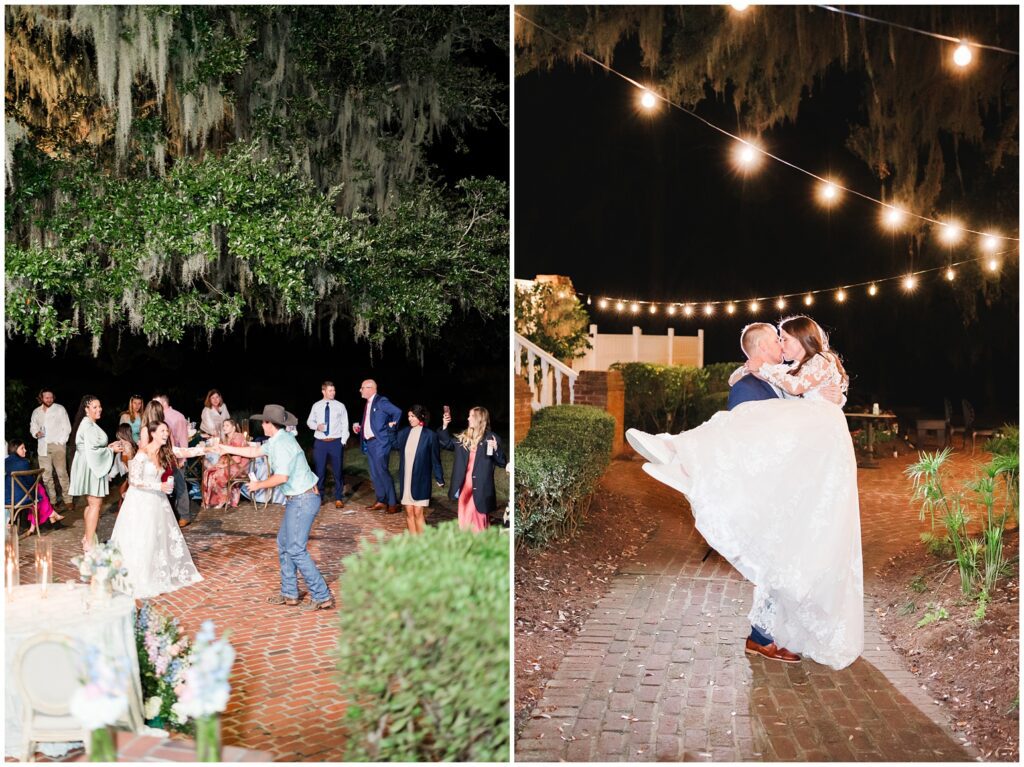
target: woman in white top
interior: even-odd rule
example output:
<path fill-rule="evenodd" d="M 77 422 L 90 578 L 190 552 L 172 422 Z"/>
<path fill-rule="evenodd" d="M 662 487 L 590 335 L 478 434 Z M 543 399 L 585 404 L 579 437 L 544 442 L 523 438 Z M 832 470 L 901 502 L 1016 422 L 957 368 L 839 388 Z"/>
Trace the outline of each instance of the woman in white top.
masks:
<path fill-rule="evenodd" d="M 697 528 L 707 542 L 755 586 L 751 623 L 766 630 L 778 646 L 838 669 L 850 665 L 863 651 L 863 575 L 856 464 L 852 441 L 841 408 L 824 398 L 821 390 L 835 384 L 845 393 L 849 378 L 821 328 L 808 317 L 793 317 L 780 324 L 784 356 L 793 361 L 787 365 L 764 364 L 749 372 L 800 398 L 748 401 L 715 415 L 704 424 L 663 441 L 668 459 L 643 465 L 647 473 L 684 494 L 690 503 Z"/>
<path fill-rule="evenodd" d="M 204 439 L 222 436 L 222 426 L 224 421 L 231 417 L 222 396 L 218 390 L 212 389 L 208 393 L 205 399 L 200 421 L 200 430 Z"/>

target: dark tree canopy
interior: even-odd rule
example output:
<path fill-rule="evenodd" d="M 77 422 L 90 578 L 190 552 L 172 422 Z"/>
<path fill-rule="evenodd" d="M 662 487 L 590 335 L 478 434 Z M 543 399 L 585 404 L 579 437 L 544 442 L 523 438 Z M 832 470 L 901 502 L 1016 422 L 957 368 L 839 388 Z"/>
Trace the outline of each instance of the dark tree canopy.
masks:
<path fill-rule="evenodd" d="M 467 130 L 493 129 L 496 141 L 507 142 L 507 86 L 493 68 L 480 64 L 489 51 L 507 50 L 507 9 L 499 7 L 313 6 L 294 7 L 142 6 L 18 6 L 6 8 L 7 74 L 7 330 L 52 346 L 88 332 L 96 349 L 106 327 L 123 328 L 155 343 L 183 340 L 187 330 L 228 331 L 240 321 L 328 326 L 332 339 L 338 321 L 376 345 L 393 336 L 412 344 L 434 337 L 460 312 L 490 318 L 507 312 L 508 187 L 498 180 L 469 178 L 444 186 L 427 159 L 429 147 L 444 139 L 464 151 Z"/>

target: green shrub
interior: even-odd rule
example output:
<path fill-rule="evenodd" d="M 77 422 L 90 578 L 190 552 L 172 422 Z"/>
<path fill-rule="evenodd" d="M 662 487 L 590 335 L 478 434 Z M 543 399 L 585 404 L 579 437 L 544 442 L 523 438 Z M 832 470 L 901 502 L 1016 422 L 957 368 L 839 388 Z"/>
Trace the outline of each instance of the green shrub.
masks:
<path fill-rule="evenodd" d="M 400 535 L 368 544 L 362 551 L 345 559 L 340 588 L 341 612 L 338 668 L 343 695 L 351 702 L 345 715 L 349 734 L 346 759 L 352 761 L 428 761 L 507 762 L 509 758 L 509 544 L 506 532 L 494 526 L 477 535 L 463 531 L 453 522 L 430 527 L 420 536 Z"/>
<path fill-rule="evenodd" d="M 728 381 L 731 374 L 744 363 L 742 362 L 724 362 L 705 365 L 703 369 L 707 372 L 707 389 L 708 393 L 718 393 L 723 392 L 728 393 L 730 388 Z"/>
<path fill-rule="evenodd" d="M 599 408 L 580 405 L 563 405 L 543 409 L 535 414 L 526 438 L 515 449 L 515 533 L 517 545 L 542 545 L 556 538 L 573 534 L 581 523 L 597 483 L 610 461 L 615 428 L 614 418 Z"/>
<path fill-rule="evenodd" d="M 705 422 L 711 418 L 714 414 L 720 411 L 728 410 L 728 403 L 729 391 L 720 391 L 707 394 L 699 397 L 695 403 L 693 421 L 689 426 L 692 428 Z"/>
<path fill-rule="evenodd" d="M 671 366 L 631 362 L 627 363 L 617 363 L 611 367 L 622 372 L 625 385 L 625 426 L 655 433 L 667 432 L 676 433 L 693 426 L 697 399 L 707 393 L 708 373 L 706 369 L 683 365 Z"/>

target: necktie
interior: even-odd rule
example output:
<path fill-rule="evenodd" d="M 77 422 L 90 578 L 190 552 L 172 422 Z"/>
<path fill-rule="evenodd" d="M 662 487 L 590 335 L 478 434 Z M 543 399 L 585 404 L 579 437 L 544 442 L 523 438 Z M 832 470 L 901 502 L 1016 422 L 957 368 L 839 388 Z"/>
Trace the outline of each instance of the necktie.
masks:
<path fill-rule="evenodd" d="M 325 437 L 329 436 L 330 426 L 330 410 L 329 401 L 325 405 L 325 430 L 324 435 Z"/>

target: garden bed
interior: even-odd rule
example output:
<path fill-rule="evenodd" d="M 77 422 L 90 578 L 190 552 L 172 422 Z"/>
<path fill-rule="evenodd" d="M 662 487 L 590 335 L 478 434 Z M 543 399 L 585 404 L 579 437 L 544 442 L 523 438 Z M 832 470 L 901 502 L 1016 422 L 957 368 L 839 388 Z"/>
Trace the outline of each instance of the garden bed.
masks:
<path fill-rule="evenodd" d="M 577 535 L 542 549 L 519 548 L 515 558 L 515 703 L 517 736 L 530 711 L 540 697 L 544 685 L 552 675 L 596 603 L 607 591 L 612 578 L 622 563 L 636 553 L 657 526 L 656 512 L 644 507 L 637 498 L 608 492 L 603 482 L 585 516 L 585 523 Z"/>
<path fill-rule="evenodd" d="M 894 557 L 882 571 L 872 594 L 878 600 L 880 629 L 925 690 L 940 704 L 950 719 L 950 727 L 978 750 L 985 761 L 1019 761 L 1019 530 L 1005 533 L 1004 554 L 1010 565 L 1010 574 L 1001 581 L 980 622 L 974 618 L 979 603 L 962 595 L 957 571 L 919 545 Z M 943 608 L 949 616 L 919 627 L 926 614 L 938 611 L 929 605 Z"/>

